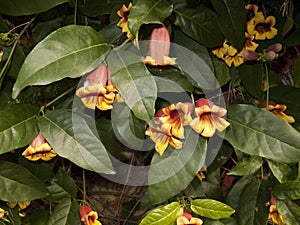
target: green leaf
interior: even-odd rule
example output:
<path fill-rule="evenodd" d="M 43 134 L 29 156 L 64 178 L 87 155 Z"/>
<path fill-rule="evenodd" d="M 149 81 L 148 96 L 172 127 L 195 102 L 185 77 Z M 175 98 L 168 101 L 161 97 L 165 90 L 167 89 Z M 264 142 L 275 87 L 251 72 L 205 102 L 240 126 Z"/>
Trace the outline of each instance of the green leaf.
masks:
<path fill-rule="evenodd" d="M 57 153 L 60 156 L 68 159 L 79 166 L 86 169 L 101 173 L 113 174 L 114 172 L 110 159 L 106 150 L 102 143 L 98 138 L 94 120 L 90 117 L 83 114 L 77 113 L 67 110 L 57 110 L 53 111 L 48 111 L 45 116 L 39 119 L 38 124 L 41 131 L 49 143 Z"/>
<path fill-rule="evenodd" d="M 80 224 L 79 208 L 79 204 L 75 201 L 71 201 L 71 199 L 68 199 L 61 201 L 55 208 L 52 215 L 51 216 L 48 221 L 47 225 L 67 225 Z"/>
<path fill-rule="evenodd" d="M 283 200 L 288 199 L 293 200 L 300 199 L 300 181 L 287 181 L 287 182 L 275 185 L 272 191 L 274 195 L 275 195 L 277 199 L 281 199 Z"/>
<path fill-rule="evenodd" d="M 140 225 L 169 225 L 173 224 L 176 219 L 181 211 L 180 206 L 178 202 L 173 202 L 169 204 L 159 208 L 154 209 L 147 214 L 142 220 L 139 224 Z"/>
<path fill-rule="evenodd" d="M 252 156 L 249 158 L 245 159 L 242 161 L 238 162 L 236 166 L 227 173 L 227 175 L 235 175 L 239 176 L 250 175 L 254 174 L 258 169 L 262 166 L 263 162 L 262 158 L 259 156 Z"/>
<path fill-rule="evenodd" d="M 8 202 L 20 202 L 29 201 L 45 197 L 48 193 L 47 189 L 41 181 L 33 175 L 24 167 L 14 163 L 3 161 L 0 164 L 0 200 Z"/>
<path fill-rule="evenodd" d="M 300 121 L 300 102 L 295 99 L 300 99 L 300 88 L 298 88 L 290 86 L 282 86 L 284 85 L 270 88 L 270 99 L 276 103 L 279 104 L 283 104 L 287 106 L 287 111 L 286 109 L 285 113 L 292 116 L 297 120 Z"/>
<path fill-rule="evenodd" d="M 206 152 L 207 144 L 205 139 L 201 137 L 197 134 L 191 129 L 186 128 L 185 136 L 186 136 L 182 149 L 176 150 L 169 146 L 161 157 L 157 152 L 152 158 L 151 165 L 148 176 L 149 190 L 151 202 L 155 204 L 163 202 L 177 194 L 181 191 L 185 189 L 191 182 L 197 173 L 202 167 L 204 163 Z"/>
<path fill-rule="evenodd" d="M 2 14 L 14 16 L 30 15 L 39 13 L 44 12 L 54 7 L 63 3 L 68 2 L 68 0 L 53 0 L 49 1 L 31 0 L 11 0 L 7 1 L 1 1 L 0 4 L 0 13 Z"/>
<path fill-rule="evenodd" d="M 195 213 L 201 216 L 203 216 L 212 219 L 219 219 L 228 217 L 234 213 L 236 211 L 229 206 L 221 202 L 211 199 L 197 199 L 191 201 L 191 210 Z"/>
<path fill-rule="evenodd" d="M 279 212 L 283 217 L 284 224 L 289 225 L 291 225 L 300 224 L 300 207 L 295 203 L 291 201 L 287 200 L 277 200 L 276 203 L 277 209 Z"/>
<path fill-rule="evenodd" d="M 111 112 L 111 119 L 115 134 L 117 135 L 124 145 L 132 149 L 139 150 L 141 150 L 143 146 L 144 141 L 144 137 L 146 126 L 144 121 L 139 120 L 135 119 L 131 112 L 129 107 L 124 103 L 115 103 Z"/>
<path fill-rule="evenodd" d="M 38 112 L 38 108 L 31 105 L 23 104 L 16 104 L 4 110 L 0 111 L 0 144 L 1 142 L 0 149 L 0 154 L 13 150 L 17 148 L 23 147 L 31 142 L 38 133 L 37 128 L 36 117 Z"/>
<path fill-rule="evenodd" d="M 32 225 L 44 225 L 48 223 L 49 215 L 48 216 L 48 211 L 44 210 L 38 210 L 40 211 L 35 211 L 31 213 L 29 218 L 27 219 L 29 220 L 31 220 L 27 222 Z M 27 220 L 25 223 L 26 224 Z"/>
<path fill-rule="evenodd" d="M 294 72 L 293 70 L 294 78 L 294 83 L 295 83 L 294 85 L 295 87 L 300 88 L 300 58 L 298 58 L 294 66 Z"/>
<path fill-rule="evenodd" d="M 240 51 L 244 45 L 245 36 L 246 22 L 246 17 L 245 2 L 242 0 L 212 0 L 211 2 L 216 10 L 217 16 L 217 21 L 227 41 L 228 41 Z"/>
<path fill-rule="evenodd" d="M 254 225 L 267 225 L 268 221 L 269 212 L 269 208 L 266 205 L 266 203 L 270 201 L 271 197 L 270 187 L 269 184 L 270 182 L 266 180 L 260 180 L 260 186 L 257 198 L 257 200 L 255 208 Z"/>
<path fill-rule="evenodd" d="M 155 81 L 153 77 L 149 72 L 144 64 L 140 60 L 139 56 L 128 51 L 122 50 L 117 51 L 112 51 L 108 59 L 109 65 L 112 69 L 111 79 L 114 84 L 119 90 L 121 95 L 125 100 L 125 102 L 129 107 L 137 118 L 145 121 L 149 121 L 153 118 L 155 111 L 155 103 L 157 96 L 157 89 Z"/>
<path fill-rule="evenodd" d="M 273 174 L 280 183 L 283 183 L 290 179 L 292 179 L 294 175 L 294 170 L 289 165 L 282 163 L 271 160 L 267 160 L 268 165 Z"/>
<path fill-rule="evenodd" d="M 294 13 L 294 5 L 293 1 L 289 1 L 288 3 L 288 7 L 290 8 L 287 9 L 288 13 L 286 16 L 286 20 L 283 28 L 282 35 L 283 37 L 286 36 L 293 27 L 294 25 L 294 19 L 293 21 Z"/>
<path fill-rule="evenodd" d="M 224 37 L 217 23 L 217 17 L 215 13 L 203 5 L 199 5 L 198 7 L 192 9 L 185 7 L 180 4 L 175 4 L 174 6 L 175 20 L 174 24 L 180 27 L 181 30 L 204 46 L 207 47 L 215 47 L 221 45 L 224 40 Z"/>
<path fill-rule="evenodd" d="M 246 187 L 249 183 L 254 181 L 254 178 L 251 176 L 243 176 L 235 183 L 229 191 L 226 197 L 225 202 L 225 203 L 229 205 L 237 211 L 238 211 L 242 195 Z"/>
<path fill-rule="evenodd" d="M 238 67 L 239 76 L 244 86 L 249 93 L 251 95 L 259 100 L 262 100 L 262 83 L 264 75 L 263 70 L 263 66 L 262 68 L 261 64 L 249 65 L 244 64 Z"/>
<path fill-rule="evenodd" d="M 128 19 L 128 27 L 132 34 L 137 37 L 138 32 L 140 27 L 142 24 L 159 23 L 163 23 L 163 22 L 167 17 L 171 15 L 172 11 L 172 9 L 171 5 L 167 4 L 167 2 L 162 0 L 149 0 L 143 1 L 135 0 L 129 14 Z"/>
<path fill-rule="evenodd" d="M 77 187 L 74 181 L 70 175 L 65 171 L 60 168 L 59 167 L 54 176 L 51 181 L 50 179 L 50 183 L 47 187 L 47 190 L 48 188 L 50 195 L 46 197 L 48 201 L 57 202 L 59 202 L 64 199 L 69 198 L 75 198 L 77 194 Z"/>
<path fill-rule="evenodd" d="M 215 73 L 215 75 L 220 87 L 221 87 L 226 84 L 231 80 L 231 74 L 230 69 L 226 64 L 215 57 L 213 57 L 212 60 L 213 65 Z"/>
<path fill-rule="evenodd" d="M 259 189 L 260 185 L 260 181 L 258 180 L 254 180 L 246 186 L 241 196 L 240 203 L 240 205 L 238 215 L 239 221 L 239 225 L 243 225 L 254 224 L 255 213 Z"/>
<path fill-rule="evenodd" d="M 15 98 L 19 95 L 20 91 L 27 86 L 32 85 L 45 85 L 62 79 L 68 77 L 74 78 L 79 77 L 93 69 L 91 65 L 108 51 L 109 47 L 105 42 L 105 38 L 90 27 L 75 25 L 68 25 L 70 26 L 63 27 L 53 32 L 44 39 L 43 41 L 39 42 L 26 58 L 13 88 L 12 98 Z"/>
<path fill-rule="evenodd" d="M 291 126 L 285 121 L 266 110 L 251 105 L 239 104 L 228 106 L 228 116 L 227 120 L 231 123 L 224 138 L 231 143 L 236 148 L 245 153 L 252 155 L 256 155 L 277 161 L 287 163 L 298 162 L 300 155 L 300 145 L 299 141 L 300 137 L 300 133 Z"/>
<path fill-rule="evenodd" d="M 125 5 L 125 1 L 115 0 L 106 1 L 90 0 L 85 0 L 87 1 L 83 1 L 81 5 L 78 6 L 79 11 L 88 16 L 94 17 L 98 16 L 102 14 L 110 14 L 114 8 L 121 8 L 124 3 Z"/>

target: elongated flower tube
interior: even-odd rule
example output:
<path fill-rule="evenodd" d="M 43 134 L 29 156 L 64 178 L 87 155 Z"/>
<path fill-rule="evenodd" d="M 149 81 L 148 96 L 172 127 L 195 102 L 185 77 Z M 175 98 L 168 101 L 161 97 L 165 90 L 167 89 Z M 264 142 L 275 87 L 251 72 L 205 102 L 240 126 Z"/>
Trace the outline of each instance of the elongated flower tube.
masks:
<path fill-rule="evenodd" d="M 50 145 L 47 143 L 44 137 L 41 132 L 32 140 L 32 141 L 26 149 L 22 154 L 23 156 L 29 160 L 34 161 L 41 159 L 45 161 L 49 161 L 50 160 L 57 155 Z"/>
<path fill-rule="evenodd" d="M 84 84 L 84 87 L 79 88 L 76 92 L 76 95 L 81 98 L 82 103 L 88 108 L 93 109 L 97 108 L 101 110 L 107 110 L 112 109 L 112 105 L 115 99 L 119 99 L 118 91 L 113 85 L 110 79 L 111 69 L 103 64 L 102 63 L 99 67 L 90 74 L 88 76 Z"/>
<path fill-rule="evenodd" d="M 98 213 L 94 211 L 93 211 L 91 207 L 84 205 L 86 206 L 81 206 L 79 210 L 81 218 L 81 220 L 84 224 L 85 225 L 102 225 L 100 221 L 98 221 Z"/>
<path fill-rule="evenodd" d="M 170 49 L 170 37 L 168 29 L 164 26 L 160 26 L 162 27 L 154 28 L 151 34 L 150 39 L 149 56 L 145 56 L 147 57 L 142 61 L 146 64 L 154 66 L 159 66 L 174 65 L 175 63 L 176 58 L 171 58 L 169 57 Z"/>
<path fill-rule="evenodd" d="M 227 111 L 226 109 L 220 107 L 215 105 L 210 101 L 206 99 L 202 98 L 198 100 L 197 99 L 195 110 L 197 117 L 193 119 L 190 125 L 193 129 L 195 131 L 205 137 L 212 137 L 217 129 L 220 132 L 224 131 L 230 124 L 231 123 L 227 122 L 224 118 L 221 118 L 226 115 Z"/>

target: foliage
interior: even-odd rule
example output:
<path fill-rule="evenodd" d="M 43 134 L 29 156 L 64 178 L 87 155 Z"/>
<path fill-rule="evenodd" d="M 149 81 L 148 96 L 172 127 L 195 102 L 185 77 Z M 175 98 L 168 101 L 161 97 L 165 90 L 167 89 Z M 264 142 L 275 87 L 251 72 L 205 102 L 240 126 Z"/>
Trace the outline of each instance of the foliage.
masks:
<path fill-rule="evenodd" d="M 95 175 L 101 174 L 109 182 L 123 185 L 123 191 L 128 187 L 143 187 L 144 199 L 135 199 L 134 205 L 124 197 L 124 192 L 119 194 L 114 220 L 110 218 L 112 224 L 145 224 L 149 225 L 184 224 L 197 218 L 198 224 L 300 224 L 300 143 L 299 66 L 300 4 L 294 0 L 258 1 L 230 0 L 199 0 L 195 1 L 179 0 L 136 0 L 132 1 L 62 0 L 48 1 L 26 0 L 0 1 L 0 143 L 0 224 L 57 224 L 61 225 L 86 223 L 109 224 L 105 214 L 93 204 L 89 196 L 87 173 Z M 132 217 L 135 212 L 144 212 L 136 218 Z M 121 212 L 127 206 L 129 213 Z"/>

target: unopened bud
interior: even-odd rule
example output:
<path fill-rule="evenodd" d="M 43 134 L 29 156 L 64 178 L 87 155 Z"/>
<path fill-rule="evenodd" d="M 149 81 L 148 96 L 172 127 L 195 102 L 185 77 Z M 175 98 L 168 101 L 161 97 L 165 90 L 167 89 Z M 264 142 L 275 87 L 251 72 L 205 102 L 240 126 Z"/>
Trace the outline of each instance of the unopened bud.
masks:
<path fill-rule="evenodd" d="M 282 49 L 282 44 L 278 43 L 276 43 L 270 46 L 266 49 L 267 52 L 272 51 L 276 53 L 280 52 Z"/>
<path fill-rule="evenodd" d="M 255 52 L 250 50 L 246 50 L 242 52 L 242 57 L 246 60 L 257 60 L 259 56 L 258 53 Z"/>
<path fill-rule="evenodd" d="M 274 51 L 269 51 L 269 53 L 268 51 L 264 57 L 266 61 L 272 61 L 278 57 L 278 53 L 277 55 Z"/>

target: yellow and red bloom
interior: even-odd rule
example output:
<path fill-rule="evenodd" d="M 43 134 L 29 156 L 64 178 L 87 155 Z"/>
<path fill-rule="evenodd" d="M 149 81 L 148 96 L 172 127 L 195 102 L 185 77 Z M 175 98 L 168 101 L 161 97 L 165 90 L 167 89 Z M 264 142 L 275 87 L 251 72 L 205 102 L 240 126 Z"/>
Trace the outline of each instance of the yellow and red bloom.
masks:
<path fill-rule="evenodd" d="M 101 222 L 96 219 L 98 219 L 98 215 L 97 212 L 93 211 L 91 207 L 84 205 L 86 206 L 81 206 L 79 210 L 81 218 L 81 220 L 84 224 L 85 225 L 101 225 Z"/>
<path fill-rule="evenodd" d="M 118 26 L 121 28 L 123 33 L 127 33 L 127 37 L 130 39 L 133 39 L 133 35 L 129 29 L 128 26 L 128 17 L 130 13 L 130 9 L 132 8 L 132 3 L 130 2 L 127 8 L 124 4 L 122 7 L 117 13 L 121 18 L 117 25 Z"/>
<path fill-rule="evenodd" d="M 276 20 L 274 16 L 269 16 L 266 18 L 262 17 L 253 19 L 247 23 L 247 31 L 252 35 L 254 35 L 256 40 L 260 40 L 271 39 L 275 37 L 279 31 L 274 27 L 276 23 Z"/>
<path fill-rule="evenodd" d="M 276 205 L 276 199 L 272 194 L 271 198 L 269 212 L 269 217 L 267 218 L 271 219 L 274 224 L 280 225 L 284 225 L 286 223 L 284 223 L 282 215 L 278 212 Z"/>
<path fill-rule="evenodd" d="M 258 6 L 254 4 L 247 4 L 245 8 L 246 9 L 247 17 L 247 22 L 252 21 L 252 23 L 256 21 L 257 20 L 261 20 L 259 19 L 264 18 L 263 13 L 258 11 Z"/>
<path fill-rule="evenodd" d="M 170 143 L 173 148 L 178 149 L 182 149 L 182 143 L 179 139 L 184 139 L 184 126 L 188 125 L 192 120 L 191 114 L 193 113 L 194 109 L 194 105 L 190 103 L 182 103 L 180 102 L 175 105 L 173 104 L 167 107 L 160 109 L 156 114 L 154 120 L 157 126 L 153 127 L 149 126 L 145 134 L 150 137 L 151 140 L 156 143 L 155 150 L 161 155 L 162 155 Z"/>
<path fill-rule="evenodd" d="M 44 137 L 41 132 L 32 140 L 32 141 L 22 154 L 23 156 L 29 160 L 34 161 L 41 159 L 45 161 L 48 161 L 55 157 L 57 155 L 50 145 L 47 143 Z"/>
<path fill-rule="evenodd" d="M 30 201 L 27 201 L 23 202 L 11 202 L 7 203 L 10 208 L 12 208 L 16 207 L 17 204 L 19 208 L 21 210 L 22 210 L 26 208 L 30 205 L 31 202 Z"/>
<path fill-rule="evenodd" d="M 195 110 L 197 117 L 191 121 L 190 126 L 198 133 L 205 137 L 212 137 L 217 129 L 220 132 L 224 131 L 230 124 L 231 123 L 227 122 L 224 118 L 221 118 L 226 115 L 227 111 L 227 110 L 216 105 L 207 99 L 202 98 L 198 100 L 197 99 Z"/>
<path fill-rule="evenodd" d="M 267 109 L 275 115 L 281 118 L 289 123 L 294 123 L 295 121 L 294 117 L 286 115 L 284 112 L 287 108 L 287 106 L 285 105 L 277 104 L 272 101 L 269 101 L 268 107 L 269 108 Z M 261 104 L 262 109 L 267 107 L 266 101 L 263 101 Z"/>
<path fill-rule="evenodd" d="M 76 95 L 81 98 L 82 103 L 88 108 L 93 109 L 97 108 L 101 110 L 107 110 L 112 109 L 114 100 L 118 98 L 118 91 L 112 84 L 110 80 L 111 69 L 103 64 L 101 64 L 98 68 L 88 75 L 83 87 L 79 88 L 76 92 Z"/>
<path fill-rule="evenodd" d="M 250 35 L 249 33 L 245 33 L 245 39 L 243 48 L 239 53 L 237 50 L 234 46 L 230 45 L 232 44 L 224 40 L 222 47 L 212 50 L 212 53 L 216 55 L 219 59 L 220 57 L 230 68 L 233 64 L 236 68 L 240 65 L 245 62 L 244 53 L 244 52 L 248 50 L 255 51 L 258 46 L 259 46 L 257 43 L 253 42 L 254 36 Z"/>
<path fill-rule="evenodd" d="M 184 210 L 183 216 L 178 217 L 176 223 L 177 221 L 177 225 L 202 225 L 203 223 L 203 221 L 201 219 L 193 217 L 192 216 L 187 210 Z"/>
<path fill-rule="evenodd" d="M 170 37 L 168 29 L 164 26 L 161 26 L 157 28 L 154 28 L 151 34 L 150 39 L 149 56 L 146 56 L 143 60 L 144 63 L 149 65 L 156 66 L 160 65 L 158 66 L 174 65 L 175 63 L 176 58 L 171 58 L 169 57 L 170 49 Z"/>
<path fill-rule="evenodd" d="M 0 219 L 2 219 L 3 218 L 5 214 L 5 210 L 1 208 L 0 209 Z"/>

